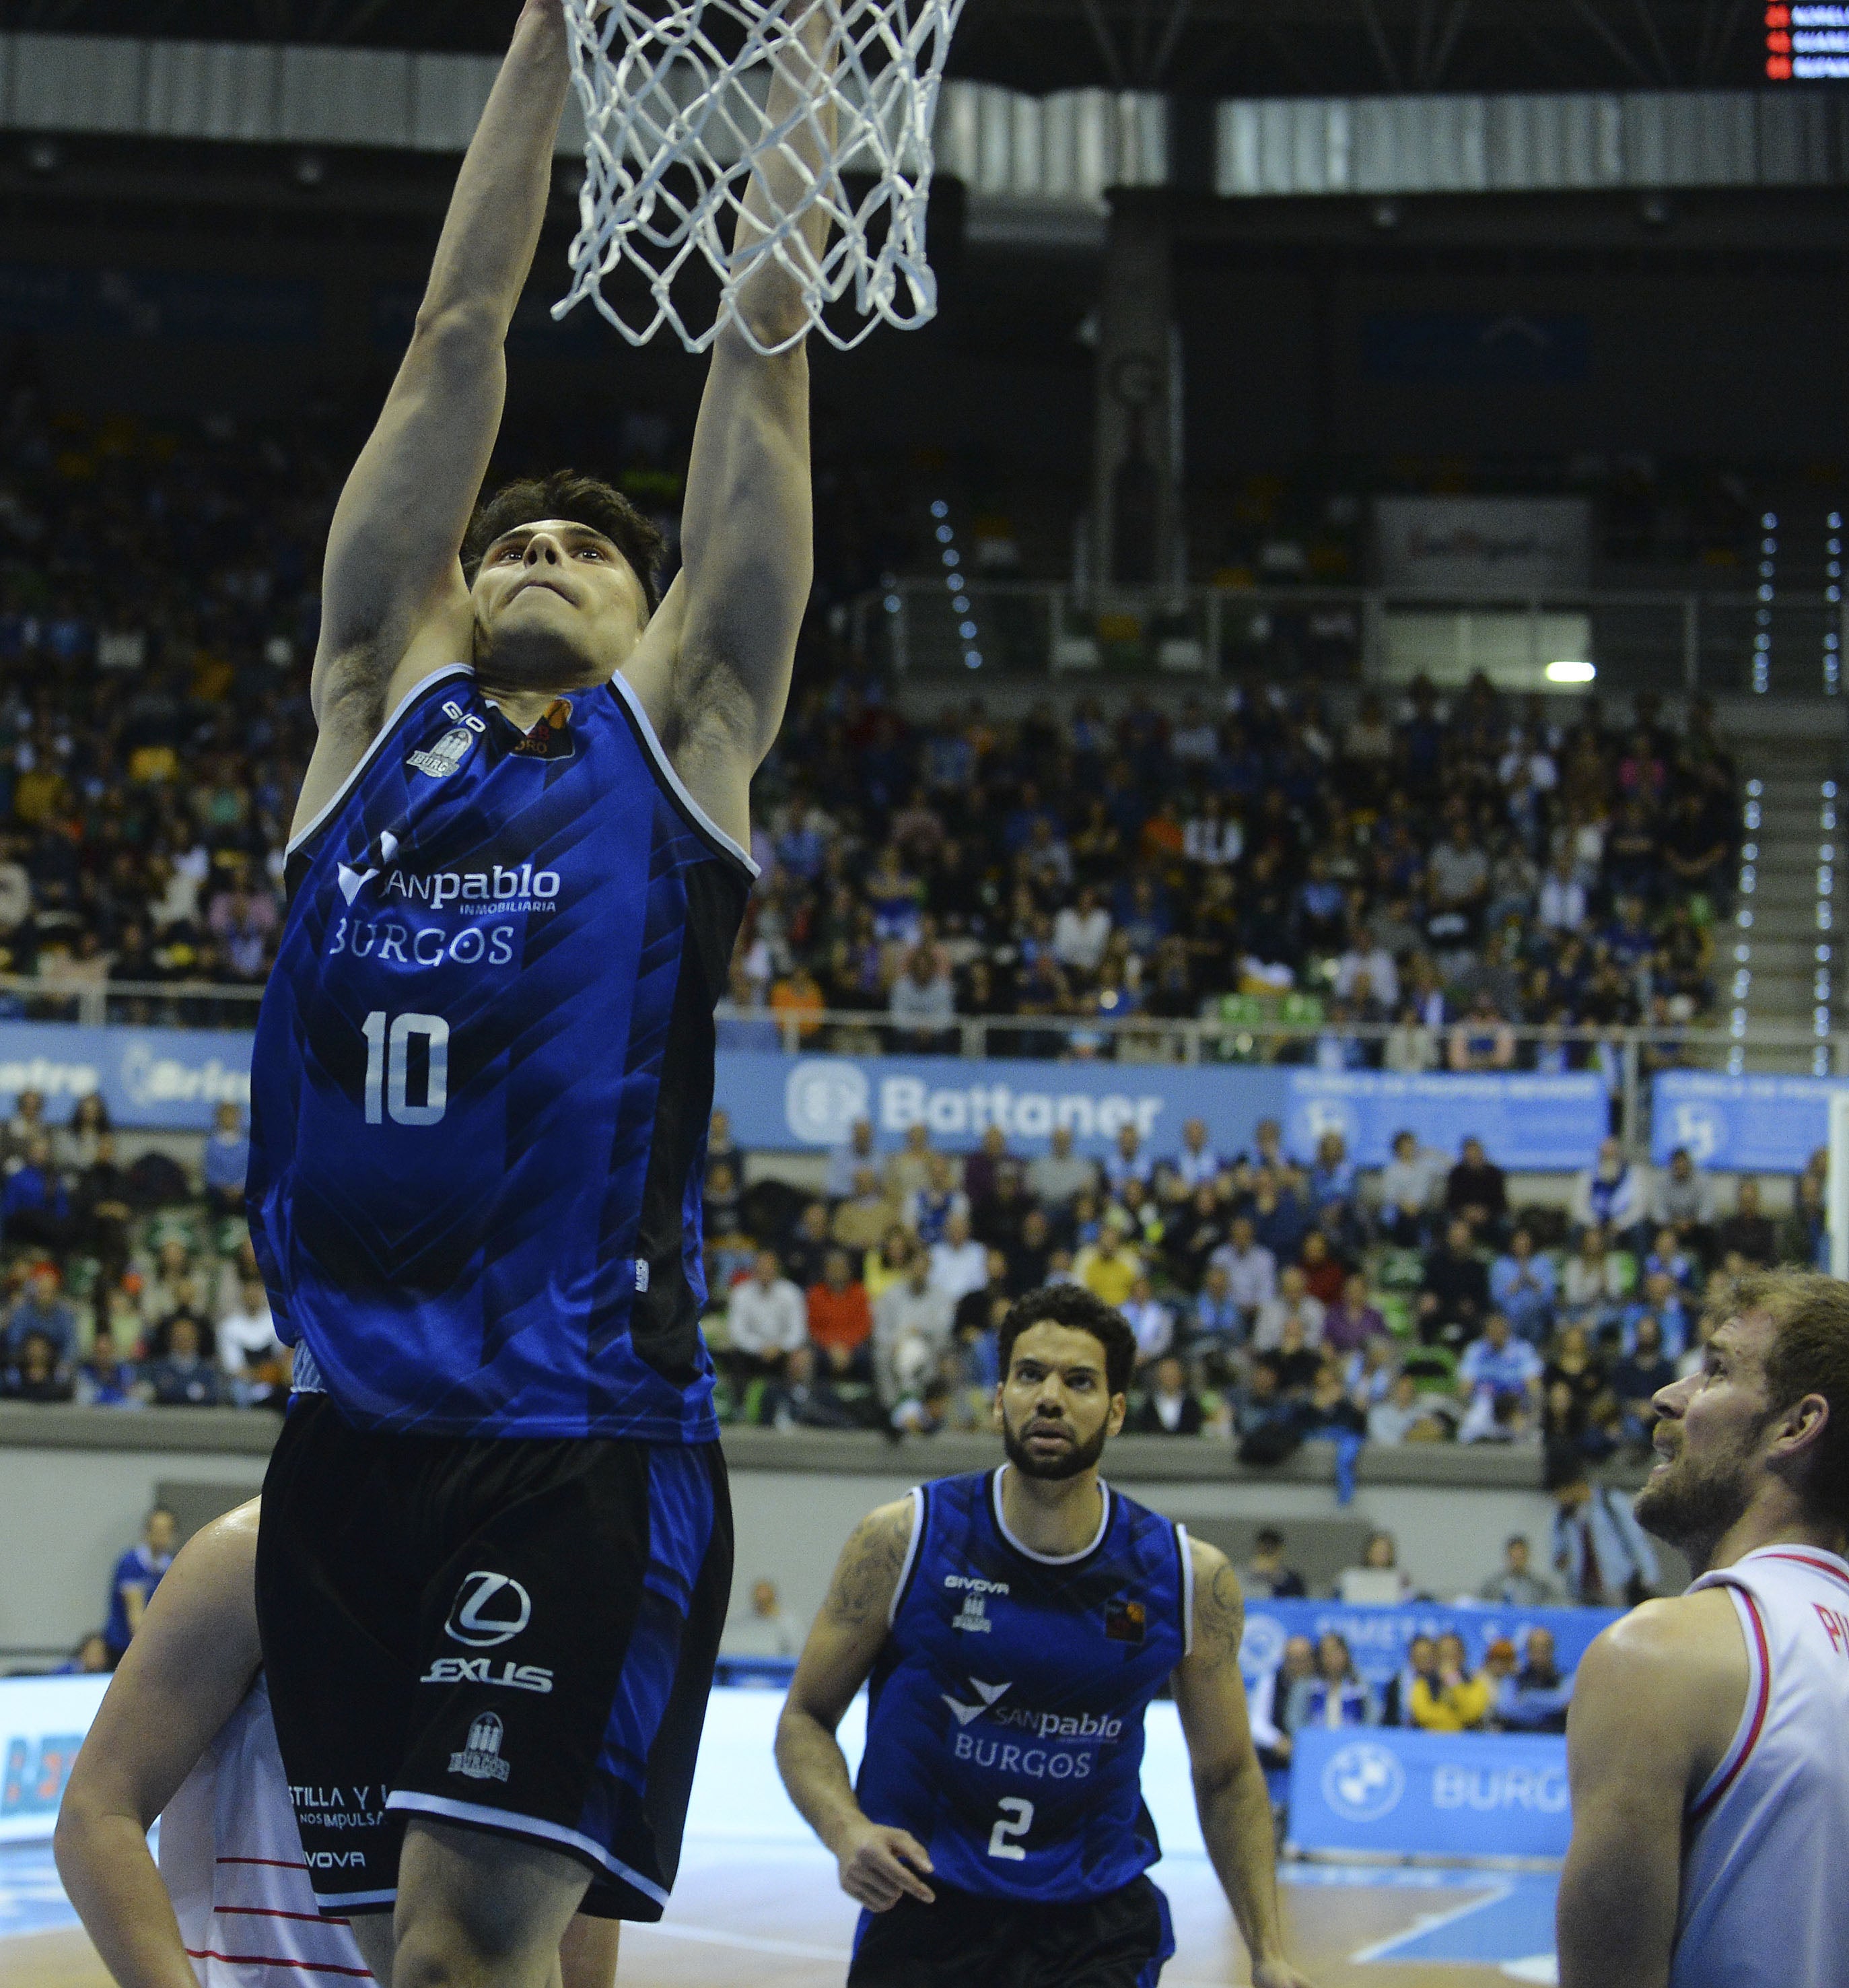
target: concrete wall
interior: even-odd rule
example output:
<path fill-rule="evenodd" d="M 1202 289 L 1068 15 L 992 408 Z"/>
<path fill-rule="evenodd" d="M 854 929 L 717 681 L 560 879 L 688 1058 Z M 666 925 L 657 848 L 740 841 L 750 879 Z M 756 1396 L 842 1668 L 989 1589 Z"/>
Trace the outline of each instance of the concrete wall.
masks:
<path fill-rule="evenodd" d="M 137 1537 L 143 1514 L 158 1496 L 171 1499 L 188 1526 L 259 1489 L 275 1425 L 266 1417 L 228 1411 L 115 1412 L 0 1405 L 0 1510 L 5 1520 L 0 1561 L 0 1665 L 67 1648 L 101 1620 L 113 1560 Z M 1296 1532 L 1313 1574 L 1336 1543 L 1346 1554 L 1355 1523 L 1393 1530 L 1415 1584 L 1442 1600 L 1473 1588 L 1499 1564 L 1506 1535 L 1519 1530 L 1543 1542 L 1552 1506 L 1538 1486 L 1538 1456 L 1462 1451 L 1365 1452 L 1358 1494 L 1347 1509 L 1337 1506 L 1326 1449 L 1313 1445 L 1275 1474 L 1242 1472 L 1219 1446 L 1126 1438 L 1111 1452 L 1111 1477 L 1134 1496 L 1239 1551 L 1249 1526 L 1268 1519 Z M 773 1579 L 789 1609 L 806 1622 L 820 1605 L 840 1543 L 866 1510 L 901 1496 L 921 1477 L 989 1466 L 996 1452 L 986 1439 L 946 1438 L 894 1450 L 875 1437 L 783 1438 L 763 1430 L 728 1432 L 737 1543 L 734 1610 L 742 1614 L 755 1579 Z"/>

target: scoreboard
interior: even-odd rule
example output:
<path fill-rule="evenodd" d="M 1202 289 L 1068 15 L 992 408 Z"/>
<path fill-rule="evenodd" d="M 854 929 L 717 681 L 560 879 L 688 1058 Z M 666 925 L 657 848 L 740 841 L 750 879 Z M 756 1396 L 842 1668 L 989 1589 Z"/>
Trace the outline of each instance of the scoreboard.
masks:
<path fill-rule="evenodd" d="M 1769 4 L 1765 9 L 1766 76 L 1773 82 L 1849 79 L 1849 4 L 1807 4 L 1806 0 L 1793 0 L 1793 4 Z"/>

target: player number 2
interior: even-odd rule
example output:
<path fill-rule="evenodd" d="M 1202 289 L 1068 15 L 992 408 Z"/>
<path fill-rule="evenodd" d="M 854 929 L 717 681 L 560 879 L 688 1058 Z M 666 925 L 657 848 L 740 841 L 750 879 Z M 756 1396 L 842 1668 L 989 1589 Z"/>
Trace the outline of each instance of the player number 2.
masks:
<path fill-rule="evenodd" d="M 1032 1802 L 1022 1797 L 1004 1797 L 999 1800 L 998 1807 L 1002 1812 L 992 1827 L 987 1851 L 990 1857 L 1012 1861 L 1025 1861 L 1027 1853 L 1024 1847 L 1008 1839 L 1025 1836 L 1032 1825 L 1035 1807 Z"/>
<path fill-rule="evenodd" d="M 414 1013 L 402 1013 L 388 1023 L 385 1011 L 372 1011 L 366 1018 L 363 1031 L 367 1043 L 364 1097 L 366 1124 L 381 1124 L 387 1110 L 394 1122 L 410 1126 L 429 1126 L 441 1121 L 446 1111 L 448 1023 L 439 1016 Z M 424 1103 L 413 1104 L 408 1097 L 409 1045 L 414 1035 L 424 1037 L 427 1047 L 427 1078 Z"/>

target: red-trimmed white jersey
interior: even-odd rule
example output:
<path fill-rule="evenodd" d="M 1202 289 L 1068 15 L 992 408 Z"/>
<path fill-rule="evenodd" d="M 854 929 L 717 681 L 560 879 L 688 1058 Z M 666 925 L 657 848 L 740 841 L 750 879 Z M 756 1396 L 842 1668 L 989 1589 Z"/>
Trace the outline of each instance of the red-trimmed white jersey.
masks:
<path fill-rule="evenodd" d="M 262 1675 L 218 1733 L 160 1818 L 159 1867 L 201 1988 L 311 1988 L 317 1980 L 329 1988 L 373 1980 L 344 1921 L 323 1919 L 316 1909 L 275 1733 L 265 1682 Z"/>
<path fill-rule="evenodd" d="M 1739 1614 L 1751 1673 L 1746 1703 L 1732 1743 L 1691 1808 L 1671 1988 L 1839 1988 L 1849 1980 L 1849 1561 L 1812 1546 L 1770 1545 L 1699 1578 L 1690 1590 L 1724 1587 Z"/>

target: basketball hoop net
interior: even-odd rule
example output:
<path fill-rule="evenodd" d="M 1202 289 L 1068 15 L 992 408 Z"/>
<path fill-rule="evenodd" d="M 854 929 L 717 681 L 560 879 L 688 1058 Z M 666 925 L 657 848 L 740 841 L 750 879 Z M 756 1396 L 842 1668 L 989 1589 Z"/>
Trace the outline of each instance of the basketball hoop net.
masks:
<path fill-rule="evenodd" d="M 942 69 L 963 0 L 564 0 L 573 41 L 574 82 L 586 124 L 586 171 L 569 293 L 553 310 L 558 318 L 586 296 L 630 343 L 641 346 L 666 323 L 691 352 L 705 350 L 728 322 L 761 353 L 787 349 L 813 326 L 839 349 L 852 349 L 882 320 L 901 330 L 918 327 L 935 315 L 937 289 L 924 248 L 932 127 Z M 768 261 L 776 264 L 799 286 L 807 323 L 773 345 L 762 343 L 738 306 L 739 292 Z M 677 280 L 698 256 L 718 276 L 721 302 L 711 326 L 691 329 L 675 297 Z M 645 279 L 651 305 L 644 322 L 631 323 L 600 288 L 628 262 Z M 735 229 L 755 172 L 769 229 L 735 252 Z M 828 245 L 818 259 L 801 231 L 804 219 L 819 210 L 831 223 Z M 845 297 L 863 322 L 847 333 L 830 327 L 823 311 Z M 823 8 L 828 47 L 820 60 L 803 37 L 813 8 Z M 773 122 L 769 106 L 772 74 L 781 74 L 793 106 Z M 871 181 L 857 201 L 848 189 L 850 175 Z"/>

